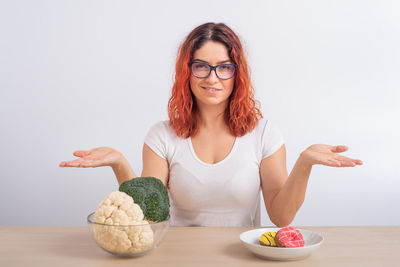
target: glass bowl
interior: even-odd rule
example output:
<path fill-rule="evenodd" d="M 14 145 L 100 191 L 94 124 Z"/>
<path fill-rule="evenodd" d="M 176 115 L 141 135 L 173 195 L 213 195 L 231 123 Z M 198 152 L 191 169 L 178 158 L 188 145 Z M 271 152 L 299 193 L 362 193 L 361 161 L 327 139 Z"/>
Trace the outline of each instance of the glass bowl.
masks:
<path fill-rule="evenodd" d="M 96 243 L 104 250 L 114 255 L 122 257 L 135 257 L 143 255 L 153 250 L 159 245 L 169 228 L 170 216 L 165 220 L 160 222 L 149 222 L 146 224 L 140 223 L 133 225 L 111 225 L 98 223 L 94 222 L 94 212 L 88 215 L 87 220 L 90 231 L 91 232 Z"/>

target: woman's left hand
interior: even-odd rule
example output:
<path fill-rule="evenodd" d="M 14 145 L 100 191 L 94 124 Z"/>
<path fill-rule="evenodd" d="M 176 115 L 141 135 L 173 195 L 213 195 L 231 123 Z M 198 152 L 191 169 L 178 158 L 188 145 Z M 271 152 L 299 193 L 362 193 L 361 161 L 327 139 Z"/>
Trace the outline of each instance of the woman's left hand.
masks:
<path fill-rule="evenodd" d="M 357 165 L 362 165 L 363 163 L 361 160 L 349 158 L 338 154 L 346 151 L 349 149 L 345 146 L 341 145 L 335 146 L 320 144 L 316 144 L 309 147 L 304 151 L 300 154 L 300 159 L 307 164 L 312 165 L 319 164 L 334 167 L 353 167 Z"/>

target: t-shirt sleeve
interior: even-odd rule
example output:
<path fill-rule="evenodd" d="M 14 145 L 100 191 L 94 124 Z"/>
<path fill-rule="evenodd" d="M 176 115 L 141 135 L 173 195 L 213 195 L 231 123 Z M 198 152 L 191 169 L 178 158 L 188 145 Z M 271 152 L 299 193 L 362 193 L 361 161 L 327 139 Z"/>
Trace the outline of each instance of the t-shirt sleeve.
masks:
<path fill-rule="evenodd" d="M 276 152 L 284 143 L 284 140 L 282 135 L 278 127 L 275 123 L 270 120 L 269 119 L 266 123 L 262 136 L 262 159 L 266 158 L 270 156 Z"/>
<path fill-rule="evenodd" d="M 165 124 L 164 122 L 159 122 L 150 128 L 145 138 L 145 144 L 151 148 L 157 155 L 164 159 L 167 159 L 167 136 Z"/>

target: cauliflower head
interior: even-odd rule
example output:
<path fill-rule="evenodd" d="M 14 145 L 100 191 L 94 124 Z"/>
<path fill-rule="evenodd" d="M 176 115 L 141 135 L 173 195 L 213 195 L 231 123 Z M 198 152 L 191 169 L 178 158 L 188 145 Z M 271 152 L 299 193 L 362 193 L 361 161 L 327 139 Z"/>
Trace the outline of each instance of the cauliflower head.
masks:
<path fill-rule="evenodd" d="M 101 247 L 113 253 L 138 253 L 147 250 L 152 246 L 154 239 L 154 234 L 148 222 L 144 220 L 144 216 L 140 206 L 135 203 L 132 197 L 123 192 L 115 191 L 117 192 L 112 192 L 105 197 L 103 201 L 99 204 L 94 216 L 94 221 L 99 224 L 93 224 L 94 237 Z"/>

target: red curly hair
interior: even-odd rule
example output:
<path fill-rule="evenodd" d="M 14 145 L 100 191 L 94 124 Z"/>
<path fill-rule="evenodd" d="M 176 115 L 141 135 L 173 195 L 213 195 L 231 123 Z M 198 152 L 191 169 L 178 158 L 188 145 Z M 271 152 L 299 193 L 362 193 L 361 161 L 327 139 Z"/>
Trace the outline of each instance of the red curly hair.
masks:
<path fill-rule="evenodd" d="M 230 58 L 237 66 L 233 91 L 229 98 L 229 102 L 228 107 L 225 112 L 225 120 L 233 136 L 238 137 L 242 136 L 253 130 L 257 124 L 258 120 L 262 118 L 262 114 L 254 98 L 254 89 L 251 83 L 249 70 L 248 66 L 241 43 L 237 35 L 226 25 L 222 23 L 205 23 L 194 29 L 187 37 L 179 49 L 176 63 L 175 76 L 175 81 L 172 90 L 172 94 L 168 103 L 168 113 L 171 126 L 179 137 L 186 138 L 196 135 L 198 128 L 198 110 L 194 96 L 190 89 L 189 83 L 191 72 L 189 63 L 193 58 L 194 52 L 202 46 L 205 42 L 210 41 L 220 42 L 226 46 Z"/>

